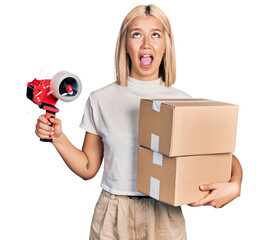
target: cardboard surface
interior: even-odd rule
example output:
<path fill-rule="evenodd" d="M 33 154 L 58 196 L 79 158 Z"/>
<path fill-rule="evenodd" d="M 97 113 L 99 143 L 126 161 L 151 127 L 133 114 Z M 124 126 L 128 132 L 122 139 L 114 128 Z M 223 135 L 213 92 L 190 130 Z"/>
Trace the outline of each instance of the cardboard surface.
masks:
<path fill-rule="evenodd" d="M 238 106 L 232 104 L 203 99 L 142 99 L 140 103 L 139 128 L 138 143 L 141 145 L 168 156 L 183 156 L 205 154 L 227 153 L 234 152 L 235 148 Z"/>
<path fill-rule="evenodd" d="M 217 182 L 226 182 L 230 180 L 231 175 L 232 153 L 217 154 L 176 157 L 170 157 L 156 153 L 144 147 L 138 147 L 138 154 L 137 177 L 137 190 L 156 199 L 175 206 L 178 206 L 195 202 L 204 197 L 208 192 L 200 191 L 199 185 Z"/>

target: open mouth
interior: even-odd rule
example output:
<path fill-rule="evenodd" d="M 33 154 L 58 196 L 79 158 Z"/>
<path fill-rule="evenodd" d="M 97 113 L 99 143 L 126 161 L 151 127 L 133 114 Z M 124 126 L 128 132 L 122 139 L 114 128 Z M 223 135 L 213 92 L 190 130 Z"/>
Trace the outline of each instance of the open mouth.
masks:
<path fill-rule="evenodd" d="M 153 57 L 150 55 L 142 55 L 140 58 L 141 65 L 144 67 L 149 67 L 153 61 Z"/>

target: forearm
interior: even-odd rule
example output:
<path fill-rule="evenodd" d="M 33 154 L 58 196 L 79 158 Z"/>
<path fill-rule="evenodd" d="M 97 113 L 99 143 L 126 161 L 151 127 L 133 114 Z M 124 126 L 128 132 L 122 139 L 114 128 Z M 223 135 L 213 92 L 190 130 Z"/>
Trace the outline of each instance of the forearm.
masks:
<path fill-rule="evenodd" d="M 232 171 L 231 180 L 229 181 L 236 182 L 241 185 L 242 179 L 242 168 L 240 163 L 237 158 L 233 155 L 232 162 Z"/>
<path fill-rule="evenodd" d="M 59 153 L 66 164 L 73 172 L 79 176 L 84 179 L 88 179 L 94 176 L 94 175 L 89 167 L 89 161 L 86 155 L 83 151 L 78 149 L 72 145 L 72 144 L 65 135 L 63 132 L 60 136 L 55 139 L 54 138 L 53 144 Z"/>

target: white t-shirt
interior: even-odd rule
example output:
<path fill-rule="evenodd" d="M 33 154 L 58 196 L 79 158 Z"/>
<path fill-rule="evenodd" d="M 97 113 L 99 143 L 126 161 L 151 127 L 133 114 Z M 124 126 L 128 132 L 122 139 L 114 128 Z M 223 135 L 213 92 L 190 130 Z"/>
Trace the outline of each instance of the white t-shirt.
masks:
<path fill-rule="evenodd" d="M 129 78 L 127 87 L 119 85 L 115 82 L 91 93 L 86 104 L 82 121 L 80 127 L 86 131 L 94 134 L 101 135 L 104 147 L 104 169 L 101 186 L 105 190 L 113 194 L 122 195 L 144 195 L 136 190 L 137 153 L 138 146 L 138 131 L 139 117 L 140 99 L 145 98 L 191 98 L 189 95 L 172 87 L 165 87 L 164 82 L 160 79 L 152 81 L 141 81 L 133 78 Z"/>

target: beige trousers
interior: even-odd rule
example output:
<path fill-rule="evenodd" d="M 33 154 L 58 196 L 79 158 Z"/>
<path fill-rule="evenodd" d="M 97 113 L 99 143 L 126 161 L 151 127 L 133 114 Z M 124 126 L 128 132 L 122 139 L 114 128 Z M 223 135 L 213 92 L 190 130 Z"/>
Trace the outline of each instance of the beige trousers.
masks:
<path fill-rule="evenodd" d="M 185 221 L 180 207 L 176 207 L 163 203 L 152 198 L 129 198 L 128 196 L 114 195 L 102 190 L 102 191 L 98 200 L 95 208 L 91 226 L 90 240 L 186 240 Z"/>

